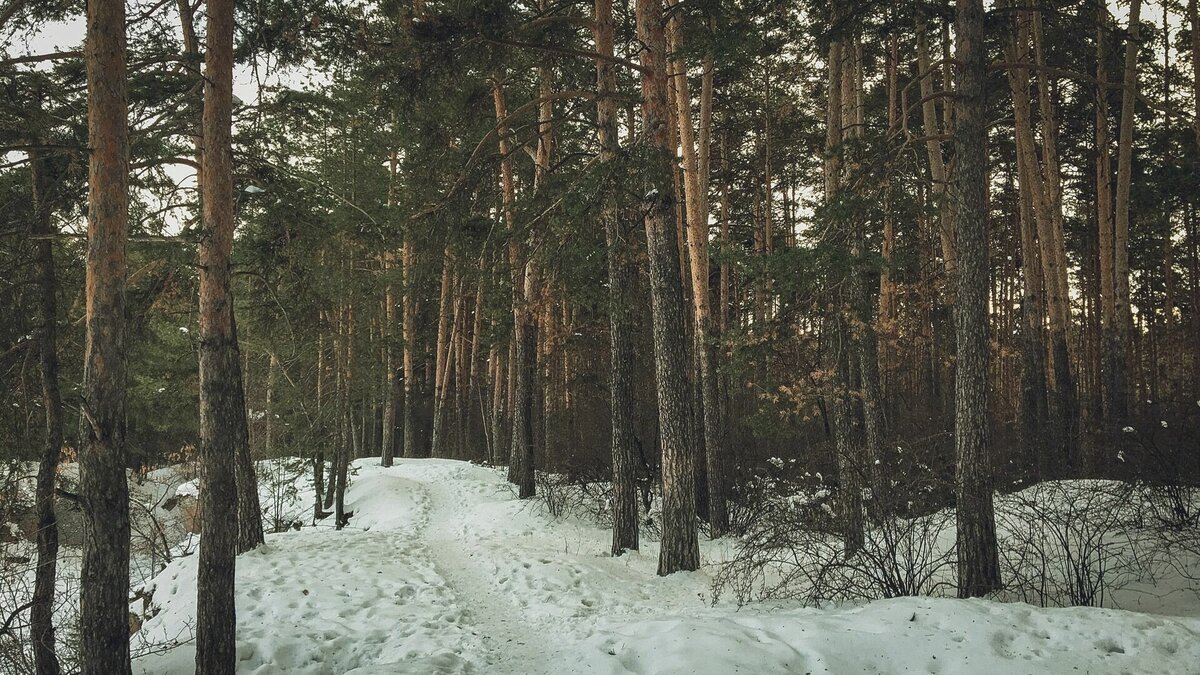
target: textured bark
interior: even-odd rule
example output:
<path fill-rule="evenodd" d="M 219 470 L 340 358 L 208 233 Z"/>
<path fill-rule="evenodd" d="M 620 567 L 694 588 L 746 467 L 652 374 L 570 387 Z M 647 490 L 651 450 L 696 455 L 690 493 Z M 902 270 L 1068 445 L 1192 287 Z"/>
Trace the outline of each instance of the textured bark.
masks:
<path fill-rule="evenodd" d="M 464 440 L 461 450 L 466 453 L 464 459 L 485 459 L 489 456 L 486 444 L 486 406 L 485 402 L 486 380 L 481 370 L 483 355 L 481 344 L 483 328 L 485 279 L 481 275 L 477 282 L 471 315 L 471 326 L 469 338 L 464 335 L 464 342 L 470 342 L 470 351 L 464 350 L 466 364 L 465 375 L 465 384 L 460 386 L 462 427 Z M 472 410 L 472 400 L 477 402 L 479 413 L 478 419 Z M 479 434 L 484 436 L 485 444 L 481 447 L 476 445 Z M 481 258 L 479 262 L 480 270 L 485 269 L 486 260 Z"/>
<path fill-rule="evenodd" d="M 1078 418 L 1075 387 L 1067 341 L 1070 320 L 1068 280 L 1064 241 L 1061 193 L 1056 145 L 1056 116 L 1047 94 L 1048 84 L 1040 75 L 1038 85 L 1042 152 L 1039 160 L 1034 139 L 1028 68 L 1010 68 L 1008 78 L 1013 102 L 1018 171 L 1021 192 L 1028 195 L 1032 204 L 1037 233 L 1038 253 L 1049 321 L 1049 341 L 1054 387 L 1053 423 L 1049 429 L 1057 456 L 1050 465 L 1064 475 L 1071 475 L 1077 460 L 1076 441 Z M 1007 45 L 1007 59 L 1015 63 L 1030 63 L 1030 45 L 1040 67 L 1043 59 L 1036 13 L 1023 10 L 1017 14 L 1017 20 Z"/>
<path fill-rule="evenodd" d="M 403 376 L 402 380 L 403 392 L 402 422 L 403 428 L 403 456 L 407 458 L 421 457 L 421 447 L 418 442 L 416 426 L 416 374 L 414 353 L 416 348 L 416 305 L 415 256 L 411 233 L 406 233 L 402 246 L 401 259 L 403 279 L 402 324 L 403 352 L 402 356 Z"/>
<path fill-rule="evenodd" d="M 890 343 L 896 334 L 897 291 L 895 282 L 891 279 L 896 240 L 894 206 L 894 190 L 891 179 L 892 168 L 889 162 L 884 189 L 883 238 L 881 247 L 882 267 L 880 275 L 877 330 L 885 339 L 879 350 L 880 367 L 889 362 Z M 886 70 L 888 137 L 893 139 L 899 132 L 900 109 L 898 76 L 899 58 L 898 37 L 894 34 L 888 36 Z M 881 386 L 886 389 L 886 381 Z"/>
<path fill-rule="evenodd" d="M 952 275 L 956 266 L 956 255 L 954 243 L 953 218 L 953 206 L 947 198 L 949 175 L 943 158 L 941 143 L 938 137 L 944 133 L 949 133 L 949 129 L 942 129 L 937 116 L 936 96 L 934 90 L 934 70 L 931 62 L 926 24 L 922 20 L 917 29 L 917 46 L 920 94 L 922 99 L 923 134 L 927 137 L 926 147 L 929 160 L 934 193 L 938 206 L 938 233 L 946 273 Z M 949 65 L 942 65 L 943 71 L 948 73 Z"/>
<path fill-rule="evenodd" d="M 1027 467 L 1039 478 L 1047 473 L 1045 446 L 1047 433 L 1048 405 L 1046 386 L 1045 341 L 1043 326 L 1044 316 L 1040 299 L 1042 295 L 1042 279 L 1037 247 L 1032 198 L 1027 190 L 1019 193 L 1019 226 L 1022 282 L 1021 325 L 1022 387 L 1020 418 L 1022 443 L 1028 454 Z"/>
<path fill-rule="evenodd" d="M 978 597 L 1001 587 L 993 505 L 993 480 L 989 452 L 988 424 L 987 259 L 987 169 L 985 93 L 987 71 L 984 38 L 984 13 L 982 0 L 956 0 L 956 60 L 958 69 L 954 140 L 956 164 L 951 194 L 955 207 L 957 266 L 954 316 L 957 349 L 955 399 L 956 514 L 957 526 L 958 590 L 959 597 Z"/>
<path fill-rule="evenodd" d="M 316 388 L 316 402 L 317 420 L 321 428 L 320 441 L 314 454 L 312 461 L 314 489 L 315 493 L 313 519 L 314 524 L 324 516 L 323 506 L 325 495 L 325 487 L 324 456 L 323 447 L 328 438 L 325 427 L 324 404 L 325 356 L 325 343 L 323 334 L 318 334 Z M 322 311 L 319 315 L 321 323 L 325 322 L 326 314 Z"/>
<path fill-rule="evenodd" d="M 130 535 L 125 437 L 126 413 L 126 250 L 128 219 L 128 127 L 127 120 L 125 6 L 120 0 L 94 0 L 87 5 L 87 31 L 85 53 L 88 88 L 89 172 L 88 213 L 88 242 L 86 266 L 86 348 L 84 361 L 83 428 L 79 492 L 84 515 L 84 535 L 80 586 L 79 661 L 83 673 L 130 674 L 127 597 Z"/>
<path fill-rule="evenodd" d="M 1188 245 L 1191 270 L 1192 309 L 1191 316 L 1192 353 L 1192 393 L 1200 393 L 1200 355 L 1200 325 L 1200 254 L 1198 250 L 1200 235 L 1195 207 L 1188 213 L 1188 224 L 1190 228 L 1190 235 Z M 1193 126 L 1196 156 L 1200 156 L 1200 0 L 1189 0 L 1187 10 L 1190 26 L 1191 48 L 1191 63 L 1193 71 Z"/>
<path fill-rule="evenodd" d="M 453 259 L 449 242 L 444 250 L 439 301 L 437 338 L 435 348 L 433 419 L 430 454 L 434 457 L 444 457 L 444 424 L 445 394 L 444 386 L 450 366 L 451 346 L 450 336 L 453 298 L 451 291 L 453 283 L 452 275 Z"/>
<path fill-rule="evenodd" d="M 642 44 L 643 141 L 647 144 L 652 163 L 647 169 L 644 211 L 650 272 L 650 286 L 660 438 L 662 446 L 663 532 L 658 575 L 668 575 L 677 571 L 699 569 L 699 555 L 696 522 L 695 488 L 696 458 L 689 445 L 689 423 L 688 404 L 690 392 L 687 380 L 688 360 L 684 341 L 685 327 L 677 234 L 672 222 L 676 196 L 672 187 L 672 159 L 676 145 L 670 132 L 668 99 L 666 49 L 661 0 L 636 0 L 637 37 Z"/>
<path fill-rule="evenodd" d="M 238 414 L 228 432 L 239 434 L 236 440 L 236 454 L 235 479 L 238 507 L 237 525 L 238 529 L 237 550 L 239 554 L 251 550 L 264 542 L 264 531 L 255 470 L 250 450 L 249 429 L 244 385 L 240 369 L 236 373 L 236 381 L 233 386 L 236 398 Z M 234 348 L 233 361 L 240 364 L 237 327 L 233 312 L 233 300 L 230 294 L 229 304 L 230 310 L 230 320 L 233 335 L 232 344 Z"/>
<path fill-rule="evenodd" d="M 393 466 L 396 447 L 395 435 L 403 394 L 400 373 L 395 362 L 395 332 L 397 325 L 397 304 L 395 282 L 390 272 L 395 266 L 395 251 L 389 251 L 382 260 L 384 272 L 388 279 L 385 288 L 384 324 L 382 332 L 383 352 L 383 365 L 385 372 L 385 399 L 380 446 L 381 450 L 381 465 L 385 467 Z M 397 152 L 392 152 L 389 159 L 389 186 L 387 198 L 387 208 L 393 208 L 395 204 L 397 163 Z"/>
<path fill-rule="evenodd" d="M 535 293 L 537 272 L 531 261 L 526 267 L 524 275 L 524 306 L 518 308 L 517 323 L 515 327 L 516 339 L 516 379 L 513 401 L 511 451 L 508 480 L 518 486 L 518 497 L 523 500 L 533 497 L 535 492 L 534 441 L 534 381 L 536 376 L 537 328 L 536 312 L 529 306 Z"/>
<path fill-rule="evenodd" d="M 832 343 L 828 346 L 833 371 L 832 390 L 828 392 L 839 487 L 839 514 L 845 555 L 850 556 L 862 549 L 864 538 L 864 524 L 862 508 L 862 450 L 859 440 L 861 433 L 853 405 L 851 389 L 851 356 L 852 348 L 847 313 L 850 308 L 838 292 L 829 298 L 831 305 Z M 830 43 L 828 62 L 825 159 L 823 164 L 825 202 L 831 205 L 838 197 L 843 183 L 845 130 L 854 126 L 853 93 L 854 88 L 852 47 L 841 40 Z M 846 234 L 839 228 L 830 227 L 829 232 L 839 240 Z M 831 9 L 834 18 L 838 18 L 839 6 Z"/>
<path fill-rule="evenodd" d="M 31 233 L 42 238 L 36 242 L 36 274 L 39 286 L 39 330 L 37 334 L 45 435 L 36 481 L 35 499 L 37 518 L 37 559 L 30 620 L 30 630 L 33 647 L 35 671 L 39 675 L 59 675 L 60 665 L 56 654 L 53 614 L 59 535 L 54 505 L 55 489 L 60 453 L 63 443 L 62 402 L 59 386 L 57 348 L 57 285 L 52 236 L 54 232 L 50 217 L 46 178 L 40 155 L 36 150 L 29 152 L 33 214 Z"/>
<path fill-rule="evenodd" d="M 1096 157 L 1095 173 L 1102 336 L 1102 395 L 1104 414 L 1117 422 L 1125 417 L 1125 378 L 1125 359 L 1117 322 L 1115 291 L 1114 223 L 1107 87 L 1108 11 L 1104 0 L 1093 0 L 1096 25 L 1096 76 L 1094 125 Z"/>
<path fill-rule="evenodd" d="M 631 243 L 633 235 L 626 221 L 622 220 L 617 200 L 619 185 L 606 185 L 601 215 L 607 248 L 608 293 L 610 329 L 610 364 L 611 446 L 613 481 L 612 504 L 613 523 L 612 554 L 618 556 L 629 550 L 639 550 L 638 508 L 635 482 L 637 454 L 633 415 L 635 406 L 632 378 L 635 366 L 634 362 L 631 290 L 635 281 L 636 270 Z M 617 124 L 617 109 L 613 96 L 616 90 L 616 74 L 613 62 L 601 58 L 595 60 L 597 75 L 597 130 L 602 164 L 614 161 L 620 153 Z M 596 52 L 603 56 L 612 57 L 614 53 L 614 30 L 612 0 L 595 0 L 593 32 Z"/>
<path fill-rule="evenodd" d="M 1140 47 L 1140 18 L 1141 0 L 1130 0 L 1128 38 L 1125 53 L 1122 99 L 1118 144 L 1118 165 L 1116 183 L 1113 249 L 1114 322 L 1117 338 L 1109 342 L 1106 360 L 1113 371 L 1110 410 L 1115 421 L 1120 421 L 1128 415 L 1128 352 L 1132 319 L 1130 304 L 1130 288 L 1128 254 L 1128 244 L 1130 221 L 1130 204 L 1135 106 L 1138 88 L 1137 71 L 1137 54 Z"/>
<path fill-rule="evenodd" d="M 685 61 L 674 58 L 671 63 L 675 86 L 675 112 L 683 156 L 686 233 L 693 311 L 699 396 L 696 402 L 702 425 L 707 501 L 707 516 L 712 538 L 722 536 L 728 529 L 726 449 L 718 395 L 717 372 L 716 328 L 710 306 L 709 275 L 709 201 L 707 191 L 709 180 L 708 148 L 710 144 L 711 113 L 713 80 L 713 59 L 709 55 L 704 62 L 698 138 L 693 128 L 690 97 Z M 667 28 L 668 47 L 673 54 L 682 50 L 682 19 L 679 12 L 673 12 Z M 767 249 L 770 249 L 770 219 L 767 215 Z M 674 7 L 678 0 L 669 0 L 669 6 Z"/>
<path fill-rule="evenodd" d="M 495 367 L 492 420 L 493 436 L 493 450 L 492 463 L 496 465 L 504 464 L 510 453 L 509 443 L 506 432 L 506 412 L 510 404 L 507 396 L 508 388 L 508 354 L 509 350 L 505 344 L 496 348 L 497 356 L 497 362 Z"/>
<path fill-rule="evenodd" d="M 1078 440 L 1079 413 L 1076 383 L 1068 341 L 1070 326 L 1070 291 L 1065 243 L 1060 166 L 1057 141 L 1058 131 L 1057 111 L 1049 95 L 1053 86 L 1046 69 L 1041 11 L 1032 11 L 1029 16 L 1038 83 L 1038 104 L 1041 117 L 1042 167 L 1048 215 L 1046 222 L 1049 236 L 1044 237 L 1039 229 L 1039 240 L 1048 251 L 1041 252 L 1043 260 L 1053 257 L 1056 276 L 1044 275 L 1047 286 L 1053 278 L 1054 292 L 1051 296 L 1051 346 L 1056 404 L 1054 421 L 1061 460 L 1068 476 L 1075 475 L 1079 465 Z"/>
<path fill-rule="evenodd" d="M 852 263 L 849 281 L 850 298 L 848 303 L 853 313 L 854 329 L 847 331 L 849 367 L 858 371 L 858 389 L 855 398 L 861 401 L 861 434 L 857 428 L 850 445 L 853 450 L 851 461 L 858 480 L 868 482 L 878 500 L 886 493 L 879 479 L 876 461 L 881 457 L 884 432 L 878 361 L 875 312 L 879 300 L 872 294 L 875 286 L 868 282 L 866 254 L 868 223 L 855 219 L 846 223 L 844 235 L 849 244 L 849 252 Z M 844 137 L 855 142 L 849 161 L 844 159 L 853 190 L 858 188 L 860 167 L 859 149 L 865 126 L 862 92 L 862 39 L 856 35 L 852 43 L 843 44 L 841 98 L 842 125 Z M 842 384 L 847 387 L 851 384 L 847 378 Z"/>
<path fill-rule="evenodd" d="M 233 673 L 236 660 L 234 578 L 239 503 L 236 476 L 238 444 L 245 441 L 245 413 L 240 389 L 241 376 L 233 318 L 233 302 L 230 290 L 234 221 L 231 135 L 233 0 L 209 0 L 205 64 L 205 100 L 202 130 L 204 146 L 200 182 L 204 231 L 199 248 L 200 285 L 199 302 L 200 457 L 204 481 L 200 499 L 202 539 L 199 556 L 196 644 L 196 673 Z"/>
<path fill-rule="evenodd" d="M 834 356 L 834 381 L 835 390 L 832 394 L 831 414 L 838 475 L 839 490 L 838 495 L 844 552 L 848 558 L 861 550 L 864 544 L 864 523 L 862 503 L 863 472 L 862 451 L 859 441 L 861 434 L 850 391 L 851 375 L 851 349 L 848 325 L 844 314 L 839 308 L 833 320 L 835 333 Z"/>

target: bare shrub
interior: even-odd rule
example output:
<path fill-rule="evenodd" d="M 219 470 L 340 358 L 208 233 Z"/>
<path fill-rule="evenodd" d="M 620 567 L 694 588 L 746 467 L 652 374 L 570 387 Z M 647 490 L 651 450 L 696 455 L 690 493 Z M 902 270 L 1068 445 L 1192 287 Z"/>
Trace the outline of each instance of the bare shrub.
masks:
<path fill-rule="evenodd" d="M 1143 527 L 1143 491 L 1130 482 L 1094 481 L 1048 481 L 997 500 L 996 511 L 1003 579 L 1006 585 L 1003 597 L 1043 606 L 1103 606 L 1112 602 L 1112 593 L 1136 581 L 1152 578 L 1161 566 L 1161 541 L 1152 530 Z"/>
<path fill-rule="evenodd" d="M 915 491 L 924 495 L 924 480 L 890 481 L 888 495 L 869 495 L 867 511 L 872 515 L 866 530 L 863 549 L 850 556 L 845 555 L 831 490 L 823 486 L 818 475 L 815 481 L 799 482 L 767 477 L 746 483 L 750 488 L 738 510 L 744 529 L 733 559 L 721 567 L 714 580 L 714 602 L 724 590 L 732 593 L 739 604 L 766 599 L 791 599 L 814 605 L 834 601 L 859 600 L 938 593 L 952 581 L 952 538 L 947 544 L 945 532 L 953 533 L 952 513 L 943 509 L 925 513 L 915 512 Z"/>

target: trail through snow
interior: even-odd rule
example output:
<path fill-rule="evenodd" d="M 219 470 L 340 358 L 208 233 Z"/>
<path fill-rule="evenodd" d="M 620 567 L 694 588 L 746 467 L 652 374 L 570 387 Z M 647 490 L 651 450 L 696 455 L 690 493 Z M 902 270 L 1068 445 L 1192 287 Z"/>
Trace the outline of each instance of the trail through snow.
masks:
<path fill-rule="evenodd" d="M 238 672 L 254 674 L 414 673 L 556 675 L 560 673 L 722 675 L 729 673 L 1151 673 L 1200 674 L 1200 620 L 1096 609 L 1041 609 L 1026 605 L 911 597 L 832 609 L 709 606 L 711 578 L 706 571 L 655 577 L 657 544 L 615 559 L 608 554 L 609 530 L 572 519 L 552 520 L 534 503 L 517 501 L 498 471 L 450 460 L 401 460 L 386 470 L 374 459 L 357 460 L 346 502 L 354 514 L 349 528 L 312 527 L 270 536 L 266 545 L 237 559 Z M 157 612 L 134 638 L 134 646 L 180 642 L 136 659 L 135 674 L 189 673 L 193 670 L 196 556 L 174 560 L 149 586 Z M 728 544 L 705 542 L 704 558 L 711 565 Z M 301 485 L 296 500 L 312 500 L 311 488 Z"/>

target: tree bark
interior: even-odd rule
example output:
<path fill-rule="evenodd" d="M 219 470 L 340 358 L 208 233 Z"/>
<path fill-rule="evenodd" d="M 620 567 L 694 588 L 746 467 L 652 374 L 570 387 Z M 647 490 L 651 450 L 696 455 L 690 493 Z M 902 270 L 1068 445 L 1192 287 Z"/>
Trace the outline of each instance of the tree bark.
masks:
<path fill-rule="evenodd" d="M 958 575 L 959 597 L 978 597 L 1001 587 L 993 505 L 993 483 L 988 434 L 987 249 L 987 169 L 985 91 L 987 76 L 983 0 L 956 0 L 956 60 L 958 69 L 954 140 L 956 163 L 952 188 L 957 253 L 955 323 L 957 355 L 955 399 L 956 503 Z"/>
<path fill-rule="evenodd" d="M 613 533 L 611 553 L 616 556 L 639 548 L 638 507 L 635 482 L 637 454 L 633 417 L 635 406 L 632 377 L 635 368 L 633 343 L 632 294 L 636 273 L 631 243 L 633 232 L 621 215 L 617 196 L 621 191 L 613 171 L 604 188 L 601 219 L 606 239 L 610 333 L 610 382 L 611 446 L 613 485 L 612 498 Z M 616 91 L 616 72 L 611 60 L 599 58 L 595 60 L 597 75 L 597 128 L 601 163 L 608 164 L 618 159 L 620 151 L 617 124 L 617 108 L 613 97 Z M 593 33 L 597 54 L 611 58 L 614 54 L 614 30 L 612 0 L 595 0 Z"/>
<path fill-rule="evenodd" d="M 30 628 L 33 645 L 35 672 L 39 675 L 59 675 L 60 666 L 55 649 L 55 633 L 53 615 L 59 536 L 56 513 L 54 508 L 55 488 L 61 448 L 63 444 L 62 404 L 59 386 L 57 350 L 57 285 L 52 236 L 54 232 L 50 217 L 46 178 L 39 151 L 29 151 L 33 216 L 30 233 L 42 237 L 36 244 L 36 270 L 39 286 L 39 317 L 38 346 L 45 425 L 45 439 L 37 473 L 35 498 L 37 517 L 37 563 L 31 611 Z"/>
<path fill-rule="evenodd" d="M 711 313 L 709 283 L 709 202 L 707 190 L 709 179 L 708 149 L 711 142 L 710 135 L 714 61 L 710 55 L 705 58 L 702 79 L 701 109 L 698 139 L 693 127 L 690 96 L 685 63 L 680 57 L 670 61 L 675 83 L 675 111 L 683 155 L 686 238 L 688 250 L 697 362 L 699 395 L 696 401 L 702 424 L 707 500 L 707 513 L 711 538 L 721 537 L 728 529 L 726 450 L 717 383 L 716 327 Z M 668 47 L 673 54 L 682 50 L 682 18 L 678 12 L 673 12 L 667 28 Z M 669 6 L 676 7 L 679 0 L 670 0 Z"/>
<path fill-rule="evenodd" d="M 1122 99 L 1118 144 L 1118 165 L 1116 183 L 1113 247 L 1113 274 L 1114 322 L 1117 338 L 1109 343 L 1110 353 L 1105 355 L 1112 373 L 1109 378 L 1113 386 L 1110 397 L 1113 421 L 1119 422 L 1128 416 L 1128 351 L 1132 324 L 1128 253 L 1128 244 L 1130 221 L 1130 199 L 1132 176 L 1133 137 L 1135 122 L 1135 104 L 1137 96 L 1137 55 L 1140 45 L 1140 18 L 1141 0 L 1130 0 L 1128 36 L 1125 52 Z"/>
<path fill-rule="evenodd" d="M 934 70 L 930 60 L 928 34 L 925 21 L 920 21 L 917 31 L 917 46 L 920 94 L 922 98 L 923 133 L 927 138 L 926 147 L 930 165 L 934 193 L 938 206 L 938 235 L 941 246 L 943 261 L 947 274 L 952 276 L 956 265 L 956 255 L 954 243 L 953 218 L 953 207 L 947 198 L 949 176 L 942 154 L 941 141 L 937 138 L 950 130 L 943 130 L 938 120 L 934 84 Z M 949 64 L 943 64 L 943 70 L 949 70 Z"/>
<path fill-rule="evenodd" d="M 234 386 L 240 423 L 235 423 L 229 432 L 235 432 L 240 425 L 240 434 L 235 440 L 237 444 L 235 474 L 238 508 L 237 526 L 238 530 L 237 553 L 243 553 L 253 549 L 264 542 L 264 531 L 254 463 L 251 455 L 245 391 L 240 370 L 236 374 L 236 382 Z M 236 363 L 241 363 L 236 320 L 233 313 L 233 298 L 231 293 L 229 299 L 230 322 L 233 336 L 232 344 L 235 349 L 232 359 Z"/>
<path fill-rule="evenodd" d="M 444 384 L 450 365 L 450 336 L 453 298 L 451 292 L 453 284 L 452 271 L 454 258 L 448 241 L 444 250 L 439 301 L 437 338 L 435 349 L 433 420 L 430 455 L 434 457 L 444 457 Z"/>
<path fill-rule="evenodd" d="M 86 347 L 84 363 L 83 430 L 79 493 L 85 521 L 80 587 L 79 660 L 83 673 L 130 674 L 128 622 L 129 549 L 130 533 L 125 438 L 126 416 L 126 250 L 128 219 L 128 125 L 127 121 L 125 7 L 121 0 L 94 0 L 88 3 L 85 54 L 88 89 L 89 169 L 88 216 L 88 244 L 86 266 Z"/>
<path fill-rule="evenodd" d="M 679 337 L 685 333 L 678 241 L 672 221 L 676 197 L 672 184 L 672 164 L 676 145 L 670 133 L 665 35 L 661 0 L 636 0 L 636 35 L 641 43 L 643 133 L 652 161 L 646 172 L 645 223 L 650 271 L 650 285 L 660 437 L 662 446 L 663 533 L 658 572 L 661 577 L 678 571 L 699 569 L 699 554 L 696 524 L 695 481 L 696 463 L 694 454 L 689 447 L 689 386 L 687 380 L 688 363 L 685 346 Z"/>
<path fill-rule="evenodd" d="M 403 359 L 403 407 L 402 411 L 403 437 L 403 456 L 407 458 L 419 457 L 422 453 L 417 435 L 416 406 L 416 373 L 414 352 L 417 347 L 416 322 L 416 278 L 413 233 L 405 233 L 401 255 L 403 282 L 402 319 Z"/>
<path fill-rule="evenodd" d="M 531 260 L 526 266 L 524 274 L 524 306 L 519 307 L 516 327 L 516 381 L 513 400 L 511 451 L 508 480 L 518 486 L 518 497 L 525 500 L 535 495 L 534 438 L 534 381 L 536 377 L 537 337 L 537 314 L 530 305 L 535 294 L 537 271 Z"/>
<path fill-rule="evenodd" d="M 1049 338 L 1054 387 L 1054 421 L 1052 425 L 1053 443 L 1058 455 L 1048 466 L 1056 468 L 1059 475 L 1072 475 L 1077 460 L 1076 437 L 1078 414 L 1075 387 L 1067 341 L 1070 320 L 1069 301 L 1058 161 L 1056 147 L 1056 117 L 1047 92 L 1048 84 L 1041 76 L 1038 81 L 1042 156 L 1039 160 L 1034 139 L 1028 69 L 1012 67 L 1008 73 L 1014 111 L 1014 126 L 1017 148 L 1018 177 L 1022 193 L 1027 193 L 1032 204 L 1037 233 L 1038 252 L 1049 320 Z M 1022 10 L 1017 13 L 1016 24 L 1006 48 L 1007 58 L 1014 63 L 1030 63 L 1031 43 L 1039 67 L 1043 61 L 1037 18 L 1033 12 Z"/>
<path fill-rule="evenodd" d="M 200 176 L 204 233 L 199 248 L 200 285 L 199 300 L 200 360 L 200 453 L 204 482 L 200 500 L 203 536 L 200 547 L 196 636 L 196 673 L 233 673 L 236 660 L 234 578 L 239 504 L 236 477 L 238 445 L 245 441 L 245 412 L 240 389 L 242 384 L 233 317 L 233 303 L 230 287 L 234 221 L 231 135 L 233 0 L 208 0 L 203 121 L 203 158 Z"/>

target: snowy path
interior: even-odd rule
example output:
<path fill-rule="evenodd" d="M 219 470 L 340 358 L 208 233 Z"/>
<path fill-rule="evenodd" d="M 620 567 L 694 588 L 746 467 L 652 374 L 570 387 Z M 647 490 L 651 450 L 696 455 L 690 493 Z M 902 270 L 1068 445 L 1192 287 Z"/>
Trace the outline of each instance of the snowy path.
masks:
<path fill-rule="evenodd" d="M 459 465 L 433 472 L 422 484 L 430 498 L 431 516 L 422 533 L 422 538 L 431 554 L 435 569 L 442 575 L 458 600 L 466 607 L 466 623 L 472 633 L 479 637 L 485 650 L 484 663 L 478 664 L 488 672 L 526 673 L 533 675 L 553 672 L 547 664 L 558 659 L 546 649 L 557 641 L 546 642 L 546 636 L 553 634 L 553 627 L 524 616 L 520 607 L 504 594 L 496 583 L 496 578 L 488 573 L 481 556 L 487 555 L 467 541 L 462 513 L 496 497 L 494 484 L 464 482 L 463 477 L 469 467 Z"/>
<path fill-rule="evenodd" d="M 775 673 L 968 673 L 981 672 L 1200 673 L 1200 621 L 1105 610 L 1079 609 L 1050 610 L 988 602 L 906 598 L 832 610 L 709 607 L 710 578 L 705 571 L 656 578 L 657 544 L 645 541 L 643 552 L 615 558 L 608 555 L 609 531 L 581 521 L 549 519 L 535 503 L 516 501 L 498 471 L 449 460 L 404 460 L 388 470 L 367 458 L 354 463 L 356 475 L 346 495 L 352 526 L 340 532 L 324 526 L 269 536 L 267 545 L 238 559 L 238 673 L 317 675 L 407 673 L 462 675 L 551 675 L 586 672 L 608 675 Z M 173 561 L 154 581 L 154 604 L 160 608 L 133 643 L 189 637 L 194 622 L 196 557 Z M 192 673 L 195 643 L 185 644 L 135 660 L 135 674 Z M 706 561 L 720 555 L 723 547 L 705 542 Z M 311 492 L 300 486 L 297 501 L 311 500 Z"/>

